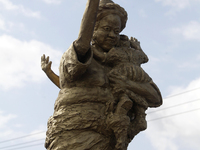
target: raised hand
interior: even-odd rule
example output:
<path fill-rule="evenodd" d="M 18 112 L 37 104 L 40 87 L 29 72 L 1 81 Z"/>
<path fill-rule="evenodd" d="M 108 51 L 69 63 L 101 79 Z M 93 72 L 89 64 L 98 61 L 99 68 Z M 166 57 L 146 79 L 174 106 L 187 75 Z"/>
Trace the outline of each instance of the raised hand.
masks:
<path fill-rule="evenodd" d="M 45 54 L 43 54 L 43 56 L 41 58 L 41 67 L 43 71 L 47 74 L 51 72 L 51 66 L 52 62 L 50 60 L 49 62 L 49 57 L 48 55 L 46 59 L 45 56 Z"/>
<path fill-rule="evenodd" d="M 137 50 L 142 50 L 140 44 L 140 42 L 135 38 L 131 37 L 130 39 L 130 43 L 131 47 L 136 49 Z"/>
<path fill-rule="evenodd" d="M 51 69 L 51 65 L 52 63 L 53 62 L 49 61 L 49 57 L 48 55 L 46 59 L 44 53 L 43 56 L 41 58 L 41 67 L 42 69 L 46 74 L 51 81 L 59 88 L 60 88 L 59 77 L 59 76 L 54 73 Z"/>

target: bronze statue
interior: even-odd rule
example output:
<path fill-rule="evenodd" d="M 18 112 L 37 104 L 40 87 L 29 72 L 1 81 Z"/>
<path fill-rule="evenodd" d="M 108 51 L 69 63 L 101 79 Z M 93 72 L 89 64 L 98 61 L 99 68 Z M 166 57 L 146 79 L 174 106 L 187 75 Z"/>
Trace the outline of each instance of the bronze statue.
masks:
<path fill-rule="evenodd" d="M 127 19 L 127 13 L 122 7 L 110 0 L 88 0 L 85 12 L 82 21 L 78 38 L 63 55 L 61 59 L 58 77 L 51 69 L 51 61 L 43 55 L 41 59 L 41 65 L 43 70 L 55 85 L 59 87 L 60 91 L 54 107 L 54 114 L 49 118 L 45 146 L 47 150 L 126 150 L 132 139 L 141 131 L 145 130 L 147 126 L 145 110 L 149 107 L 159 107 L 162 103 L 162 98 L 159 89 L 145 71 L 141 68 L 141 64 L 147 62 L 148 58 L 141 48 L 137 39 L 131 37 L 130 39 L 125 35 L 120 35 L 120 32 L 125 28 Z"/>

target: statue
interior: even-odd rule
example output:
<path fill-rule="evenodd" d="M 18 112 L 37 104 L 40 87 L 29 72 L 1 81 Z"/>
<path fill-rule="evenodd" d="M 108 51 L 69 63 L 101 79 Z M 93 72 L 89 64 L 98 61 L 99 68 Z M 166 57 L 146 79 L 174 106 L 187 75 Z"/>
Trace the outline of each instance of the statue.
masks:
<path fill-rule="evenodd" d="M 60 62 L 59 73 L 58 77 L 51 69 L 51 61 L 43 55 L 41 59 L 41 66 L 43 70 L 54 84 L 61 89 L 54 107 L 54 114 L 49 118 L 45 146 L 47 150 L 126 150 L 129 144 L 135 135 L 147 128 L 146 116 L 145 112 L 148 107 L 159 107 L 162 103 L 162 99 L 160 91 L 156 85 L 146 72 L 142 69 L 141 64 L 147 62 L 148 58 L 141 48 L 140 43 L 137 39 L 131 37 L 130 39 L 125 35 L 119 33 L 125 28 L 127 19 L 127 13 L 122 7 L 110 0 L 88 0 L 82 21 L 78 38 L 68 49 L 63 55 Z"/>

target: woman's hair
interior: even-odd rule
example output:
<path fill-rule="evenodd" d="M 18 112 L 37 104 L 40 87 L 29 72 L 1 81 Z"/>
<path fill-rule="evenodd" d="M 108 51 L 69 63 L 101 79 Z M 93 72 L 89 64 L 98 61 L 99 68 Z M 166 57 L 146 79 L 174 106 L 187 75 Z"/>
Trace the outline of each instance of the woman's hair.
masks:
<path fill-rule="evenodd" d="M 121 31 L 125 28 L 127 20 L 127 13 L 124 8 L 123 8 L 119 5 L 114 3 L 111 1 L 107 3 L 102 3 L 100 2 L 99 8 L 98 12 L 95 26 L 94 30 L 97 30 L 100 20 L 106 16 L 110 14 L 115 14 L 119 16 L 121 20 Z"/>

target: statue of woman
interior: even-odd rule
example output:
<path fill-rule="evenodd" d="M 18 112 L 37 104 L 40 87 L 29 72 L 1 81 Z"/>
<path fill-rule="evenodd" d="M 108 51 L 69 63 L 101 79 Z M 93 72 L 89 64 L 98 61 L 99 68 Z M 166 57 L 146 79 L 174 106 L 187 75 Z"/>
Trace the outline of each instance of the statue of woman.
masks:
<path fill-rule="evenodd" d="M 59 70 L 59 77 L 52 72 L 51 68 L 51 62 L 49 62 L 49 58 L 42 57 L 42 68 L 50 79 L 60 88 L 59 94 L 54 106 L 54 114 L 48 119 L 48 127 L 45 147 L 49 150 L 126 150 L 129 143 L 138 132 L 146 129 L 146 126 L 142 127 L 140 126 L 141 120 L 145 122 L 145 111 L 147 107 L 157 107 L 162 104 L 162 100 L 160 92 L 152 80 L 146 80 L 149 82 L 142 82 L 127 78 L 125 79 L 119 75 L 113 77 L 109 74 L 112 70 L 112 66 L 110 65 L 109 58 L 112 49 L 118 48 L 120 52 L 112 50 L 117 55 L 121 54 L 124 60 L 129 57 L 126 52 L 120 49 L 121 45 L 119 44 L 123 39 L 120 33 L 126 26 L 127 14 L 124 9 L 110 0 L 88 0 L 88 2 L 83 17 L 78 38 L 77 38 L 63 55 L 61 59 Z M 117 100 L 112 90 L 117 87 L 124 90 L 126 95 L 133 103 L 135 105 L 127 108 Z M 125 113 L 121 113 L 120 109 L 125 109 Z M 143 102 L 145 107 L 135 107 L 139 105 L 143 106 Z M 137 122 L 140 128 L 138 129 Z"/>

